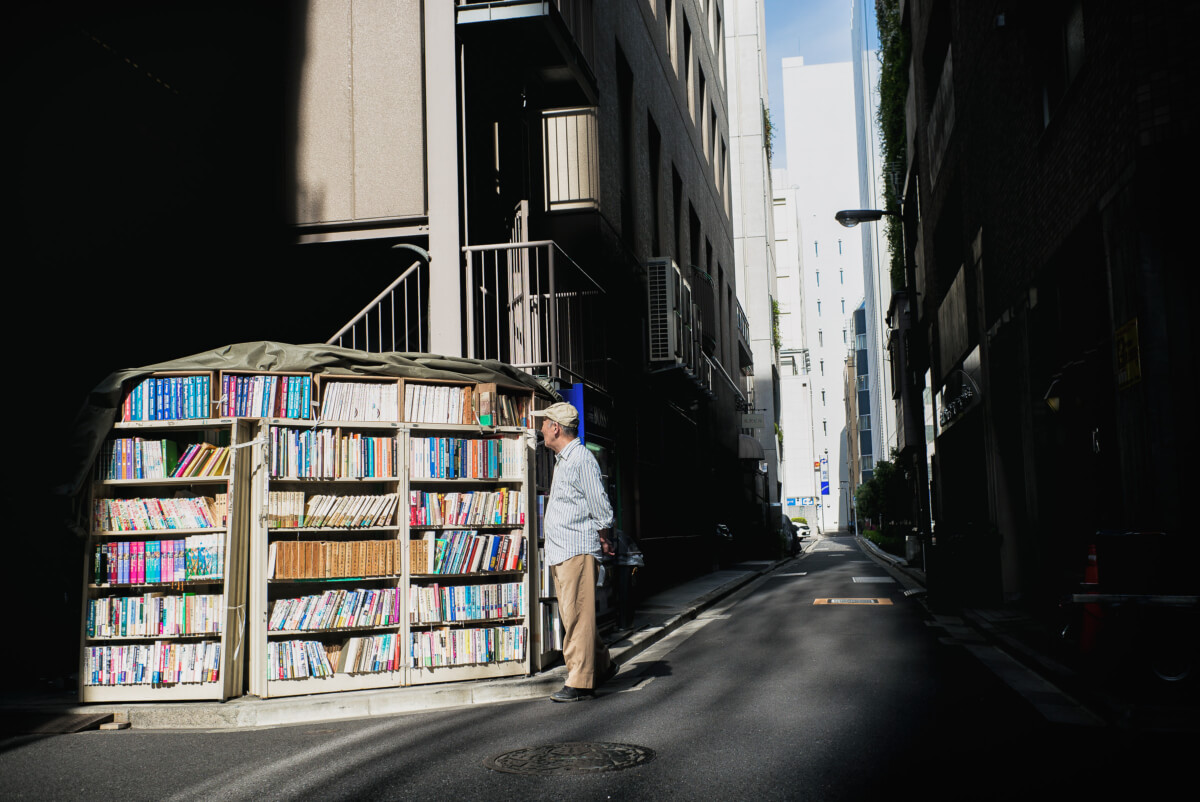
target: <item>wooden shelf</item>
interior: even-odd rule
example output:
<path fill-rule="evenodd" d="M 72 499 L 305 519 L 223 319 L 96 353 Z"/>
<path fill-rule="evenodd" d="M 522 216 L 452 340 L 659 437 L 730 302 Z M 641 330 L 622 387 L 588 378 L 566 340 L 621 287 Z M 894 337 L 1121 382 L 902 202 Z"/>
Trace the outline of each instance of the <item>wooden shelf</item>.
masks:
<path fill-rule="evenodd" d="M 122 642 L 195 639 L 204 640 L 214 640 L 220 638 L 221 632 L 190 633 L 171 635 L 164 634 L 156 635 L 117 636 L 109 637 L 85 637 L 86 643 L 91 644 Z"/>
<path fill-rule="evenodd" d="M 127 530 L 99 530 L 94 532 L 92 536 L 101 537 L 158 537 L 164 535 L 188 535 L 222 533 L 227 531 L 227 527 L 213 527 L 211 528 L 181 529 Z"/>
<path fill-rule="evenodd" d="M 334 634 L 349 634 L 365 632 L 389 632 L 396 631 L 402 628 L 402 624 L 388 624 L 384 625 L 306 630 L 267 630 L 267 637 L 293 637 L 310 635 L 314 636 Z"/>
<path fill-rule="evenodd" d="M 199 484 L 228 484 L 231 477 L 227 476 L 214 476 L 173 478 L 159 479 L 104 479 L 96 480 L 96 485 L 107 486 L 187 486 Z"/>

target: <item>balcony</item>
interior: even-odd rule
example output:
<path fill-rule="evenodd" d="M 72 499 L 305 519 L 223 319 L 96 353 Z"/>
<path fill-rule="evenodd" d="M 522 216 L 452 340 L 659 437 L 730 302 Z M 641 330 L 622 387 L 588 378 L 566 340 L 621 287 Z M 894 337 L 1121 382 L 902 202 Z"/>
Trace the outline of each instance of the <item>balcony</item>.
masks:
<path fill-rule="evenodd" d="M 750 343 L 749 323 L 739 302 L 735 300 L 736 324 L 738 336 L 738 366 L 743 375 L 753 375 L 753 353 Z"/>
<path fill-rule="evenodd" d="M 594 62 L 593 0 L 497 0 L 493 2 L 463 2 L 457 4 L 457 27 L 463 43 L 494 68 L 516 76 L 535 75 L 551 100 L 548 105 L 596 105 L 598 92 L 592 66 Z"/>
<path fill-rule="evenodd" d="M 467 357 L 499 360 L 532 374 L 570 384 L 580 382 L 605 391 L 607 384 L 604 334 L 607 318 L 602 311 L 607 298 L 599 285 L 552 240 L 468 246 L 463 249 L 466 266 L 464 289 L 466 299 Z"/>

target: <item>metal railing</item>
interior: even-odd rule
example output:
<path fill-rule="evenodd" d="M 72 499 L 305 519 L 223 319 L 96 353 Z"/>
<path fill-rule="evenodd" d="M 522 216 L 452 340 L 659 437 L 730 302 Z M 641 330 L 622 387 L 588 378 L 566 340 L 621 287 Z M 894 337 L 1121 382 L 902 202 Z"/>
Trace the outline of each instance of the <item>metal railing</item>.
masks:
<path fill-rule="evenodd" d="M 424 352 L 428 351 L 429 255 L 415 246 L 401 246 L 418 254 L 415 262 L 369 303 L 340 330 L 329 339 L 326 343 L 371 352 L 397 351 L 412 352 Z"/>
<path fill-rule="evenodd" d="M 602 315 L 605 298 L 604 290 L 552 240 L 467 246 L 463 248 L 466 259 L 465 293 L 468 357 L 500 360 L 534 375 L 558 378 L 570 382 L 585 382 L 600 389 L 605 389 L 604 327 L 608 319 Z"/>

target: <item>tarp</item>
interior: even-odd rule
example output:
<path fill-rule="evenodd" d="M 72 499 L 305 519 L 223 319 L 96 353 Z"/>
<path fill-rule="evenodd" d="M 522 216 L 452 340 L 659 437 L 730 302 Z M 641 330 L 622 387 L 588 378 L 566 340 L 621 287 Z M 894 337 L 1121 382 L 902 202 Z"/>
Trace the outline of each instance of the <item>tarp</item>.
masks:
<path fill-rule="evenodd" d="M 83 487 L 120 411 L 124 383 L 160 371 L 249 371 L 304 372 L 350 375 L 376 375 L 418 379 L 439 379 L 527 386 L 548 402 L 562 400 L 557 394 L 533 377 L 503 362 L 428 354 L 395 352 L 373 353 L 323 344 L 296 345 L 267 341 L 239 343 L 149 366 L 119 370 L 109 375 L 92 390 L 74 422 L 68 445 L 69 452 L 64 463 L 70 472 L 55 493 L 72 497 Z"/>

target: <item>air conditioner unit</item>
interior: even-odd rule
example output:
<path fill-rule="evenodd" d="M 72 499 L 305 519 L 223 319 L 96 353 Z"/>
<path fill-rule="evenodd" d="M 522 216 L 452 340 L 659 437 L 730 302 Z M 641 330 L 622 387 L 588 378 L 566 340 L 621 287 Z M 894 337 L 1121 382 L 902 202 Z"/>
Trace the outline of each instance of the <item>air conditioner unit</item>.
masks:
<path fill-rule="evenodd" d="M 679 364 L 685 362 L 685 341 L 683 308 L 682 303 L 685 293 L 690 305 L 690 288 L 674 261 L 666 256 L 648 259 L 647 268 L 649 358 L 652 363 L 670 363 Z"/>

